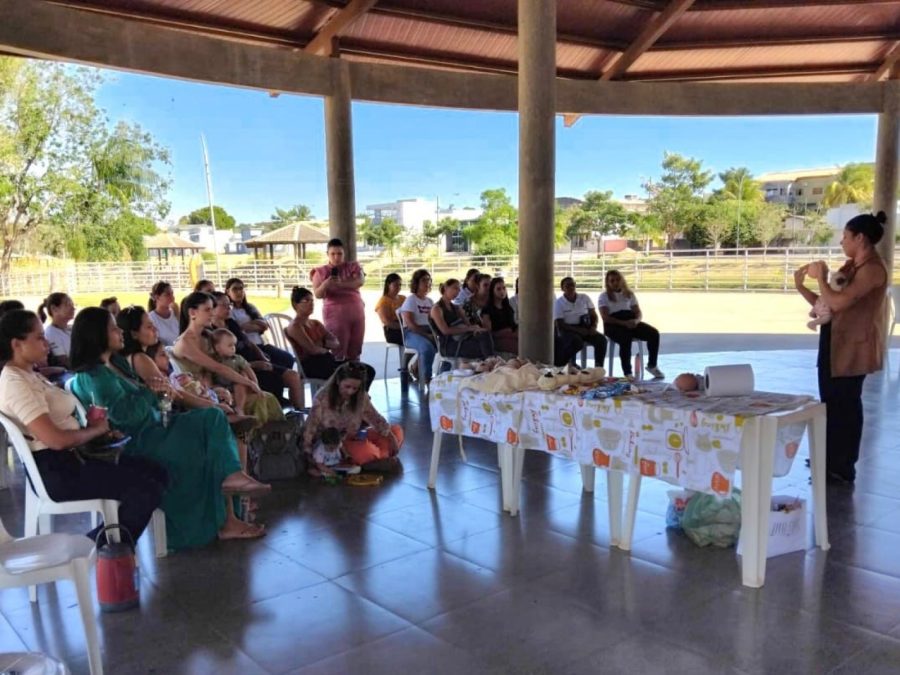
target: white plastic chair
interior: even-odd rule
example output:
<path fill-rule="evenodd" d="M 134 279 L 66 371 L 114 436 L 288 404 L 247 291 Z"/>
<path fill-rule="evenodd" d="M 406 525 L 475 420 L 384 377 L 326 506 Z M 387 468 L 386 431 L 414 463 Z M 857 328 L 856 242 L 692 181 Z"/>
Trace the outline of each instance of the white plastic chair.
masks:
<path fill-rule="evenodd" d="M 68 579 L 75 585 L 86 641 L 91 675 L 102 675 L 103 668 L 93 610 L 92 596 L 88 576 L 93 557 L 93 544 L 84 535 L 64 534 L 60 533 L 29 537 L 22 539 L 13 539 L 0 519 L 0 589 L 28 587 Z"/>
<path fill-rule="evenodd" d="M 285 314 L 277 313 L 266 314 L 264 319 L 269 329 L 265 334 L 274 346 L 294 355 L 295 359 L 295 368 L 299 374 L 303 385 L 309 384 L 311 400 L 315 398 L 317 391 L 325 384 L 326 380 L 319 378 L 310 378 L 305 375 L 300 359 L 286 335 L 285 331 L 291 322 L 291 318 Z"/>
<path fill-rule="evenodd" d="M 7 489 L 9 486 L 9 481 L 7 476 L 9 456 L 9 441 L 4 429 L 0 427 L 0 489 Z"/>
<path fill-rule="evenodd" d="M 165 518 L 165 513 L 160 509 L 156 509 L 152 515 L 151 524 L 154 542 L 154 550 L 156 558 L 161 558 L 166 557 L 168 552 L 167 543 L 167 532 Z M 83 426 L 87 424 L 87 412 L 80 400 L 72 394 L 75 399 L 76 412 L 80 422 Z M 64 385 L 67 392 L 72 393 L 72 384 L 75 379 L 68 379 Z M 119 535 L 118 530 L 113 530 L 106 535 L 113 540 L 118 540 Z M 92 527 L 96 527 L 96 513 L 92 517 Z M 107 500 L 116 504 L 116 515 L 118 512 L 118 506 L 119 502 L 115 500 Z M 103 520 L 108 524 L 113 524 L 113 521 Z M 165 349 L 172 349 L 168 347 Z"/>
<path fill-rule="evenodd" d="M 4 427 L 12 445 L 30 480 L 31 487 L 25 489 L 25 508 L 24 529 L 26 537 L 32 537 L 40 533 L 49 534 L 52 530 L 51 515 L 91 513 L 92 528 L 97 526 L 97 513 L 102 514 L 106 524 L 118 524 L 118 502 L 114 500 L 97 499 L 56 502 L 48 494 L 29 447 L 22 433 L 14 422 L 0 412 L 0 423 Z M 33 602 L 36 598 L 36 592 L 33 586 L 28 593 Z"/>
<path fill-rule="evenodd" d="M 891 309 L 892 313 L 892 317 L 890 333 L 891 338 L 893 335 L 895 326 L 900 320 L 900 303 L 900 285 L 891 285 L 888 290 L 888 292 L 892 300 L 892 304 Z"/>
<path fill-rule="evenodd" d="M 384 379 L 386 379 L 388 356 L 389 351 L 395 347 L 398 351 L 398 356 L 400 360 L 400 366 L 402 369 L 403 359 L 407 354 L 417 357 L 418 353 L 415 349 L 407 347 L 406 342 L 403 319 L 399 309 L 394 311 L 400 326 L 402 345 L 397 345 L 389 343 L 386 345 L 384 375 Z"/>
<path fill-rule="evenodd" d="M 608 338 L 608 362 L 607 377 L 613 377 L 614 365 L 617 359 L 618 344 L 612 340 Z M 637 342 L 638 346 L 638 354 L 640 358 L 642 366 L 641 379 L 644 379 L 643 374 L 643 370 L 645 362 L 644 342 L 639 340 L 633 340 L 632 343 Z"/>

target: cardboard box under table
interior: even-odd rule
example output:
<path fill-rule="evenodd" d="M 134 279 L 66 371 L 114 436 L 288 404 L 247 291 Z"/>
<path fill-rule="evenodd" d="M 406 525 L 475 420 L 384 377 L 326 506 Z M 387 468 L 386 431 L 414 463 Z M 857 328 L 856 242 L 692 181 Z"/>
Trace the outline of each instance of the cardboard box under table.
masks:
<path fill-rule="evenodd" d="M 630 550 L 642 477 L 653 477 L 693 490 L 724 495 L 731 492 L 736 470 L 742 471 L 742 524 L 745 552 L 742 561 L 743 584 L 758 587 L 764 582 L 772 476 L 788 473 L 805 429 L 809 426 L 816 542 L 823 549 L 829 548 L 825 507 L 825 406 L 806 397 L 757 392 L 751 396 L 722 398 L 692 397 L 665 390 L 615 399 L 589 400 L 540 391 L 488 395 L 465 387 L 465 377 L 442 375 L 432 381 L 429 403 L 434 437 L 428 487 L 434 488 L 444 432 L 477 437 L 497 443 L 503 505 L 512 517 L 518 513 L 522 467 L 525 449 L 541 450 L 580 462 L 584 491 L 593 492 L 595 467 L 607 470 L 611 541 L 622 550 Z M 622 506 L 625 472 L 630 476 L 624 521 Z"/>

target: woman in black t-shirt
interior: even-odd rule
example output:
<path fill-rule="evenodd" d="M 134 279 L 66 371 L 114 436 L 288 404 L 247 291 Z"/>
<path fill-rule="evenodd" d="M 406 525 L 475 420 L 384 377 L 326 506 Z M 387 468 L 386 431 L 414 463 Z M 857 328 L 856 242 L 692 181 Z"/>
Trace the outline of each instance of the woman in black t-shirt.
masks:
<path fill-rule="evenodd" d="M 518 354 L 518 334 L 514 311 L 509 301 L 504 279 L 496 276 L 490 283 L 487 303 L 482 310 L 481 317 L 483 325 L 492 334 L 495 350 L 511 354 Z"/>

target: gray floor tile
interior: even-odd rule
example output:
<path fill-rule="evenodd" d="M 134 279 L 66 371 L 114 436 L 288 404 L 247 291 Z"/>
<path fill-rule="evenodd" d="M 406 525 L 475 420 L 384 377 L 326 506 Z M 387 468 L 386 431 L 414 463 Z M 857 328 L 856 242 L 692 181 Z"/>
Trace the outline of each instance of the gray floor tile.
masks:
<path fill-rule="evenodd" d="M 396 560 L 355 572 L 335 579 L 336 583 L 413 623 L 418 623 L 504 589 L 506 585 L 497 573 L 485 566 L 481 566 L 437 549 L 428 549 Z"/>
<path fill-rule="evenodd" d="M 274 673 L 281 673 L 307 665 L 407 628 L 410 624 L 389 612 L 333 583 L 327 582 L 322 584 L 254 604 L 241 613 L 227 612 L 210 621 L 211 627 L 223 635 L 261 666 Z"/>
<path fill-rule="evenodd" d="M 830 672 L 834 675 L 895 675 L 900 669 L 900 640 L 882 639 L 874 639 L 872 645 L 851 657 L 838 667 Z"/>
<path fill-rule="evenodd" d="M 451 541 L 499 527 L 505 516 L 461 502 L 452 498 L 444 497 L 431 493 L 427 502 L 421 505 L 406 508 L 384 514 L 375 514 L 369 518 L 373 522 L 431 546 L 438 546 Z"/>

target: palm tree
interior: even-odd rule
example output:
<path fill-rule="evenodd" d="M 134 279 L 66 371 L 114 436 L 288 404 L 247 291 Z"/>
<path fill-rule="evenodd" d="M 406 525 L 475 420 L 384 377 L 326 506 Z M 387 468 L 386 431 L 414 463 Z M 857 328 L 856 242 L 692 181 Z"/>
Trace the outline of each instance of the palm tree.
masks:
<path fill-rule="evenodd" d="M 718 196 L 725 200 L 733 200 L 747 203 L 763 201 L 763 194 L 759 182 L 754 179 L 748 168 L 744 167 L 735 168 L 733 167 L 718 175 L 724 186 L 717 192 Z"/>
<path fill-rule="evenodd" d="M 852 163 L 844 166 L 838 174 L 834 181 L 826 187 L 825 194 L 822 204 L 829 208 L 851 203 L 866 204 L 872 200 L 874 192 L 874 165 L 862 163 Z"/>

